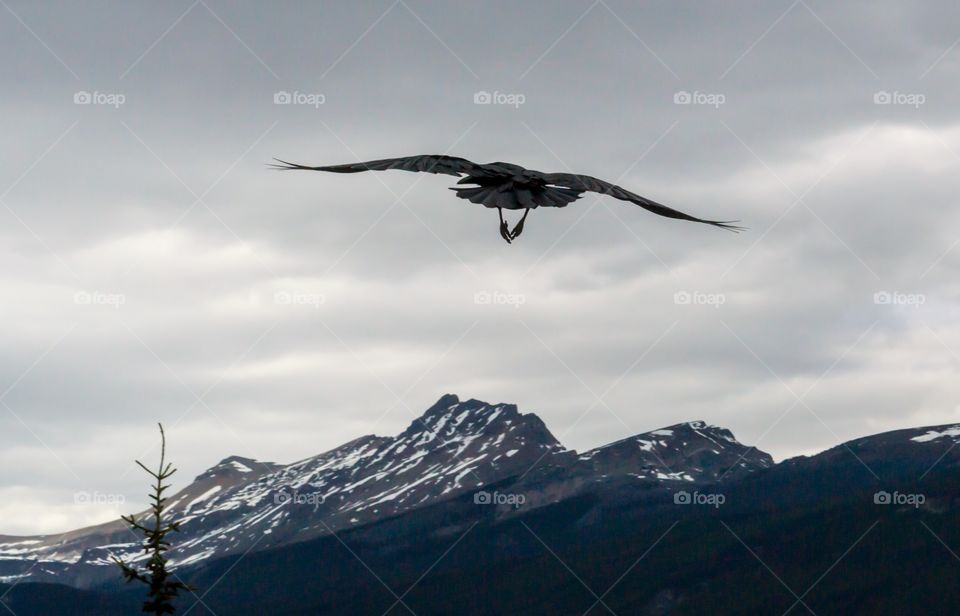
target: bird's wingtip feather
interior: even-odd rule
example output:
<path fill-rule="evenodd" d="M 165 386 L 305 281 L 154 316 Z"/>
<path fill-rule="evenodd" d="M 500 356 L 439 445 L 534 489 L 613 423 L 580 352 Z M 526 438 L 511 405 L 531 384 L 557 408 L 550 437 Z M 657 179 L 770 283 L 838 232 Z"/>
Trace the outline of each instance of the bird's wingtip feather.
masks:
<path fill-rule="evenodd" d="M 294 163 L 293 163 L 274 157 L 273 159 L 277 163 L 267 163 L 268 166 L 274 169 L 283 170 L 308 169 L 310 168 Z"/>
<path fill-rule="evenodd" d="M 709 224 L 735 233 L 739 233 L 748 230 L 748 227 L 741 226 L 733 223 L 739 223 L 739 220 L 732 221 L 713 221 Z"/>

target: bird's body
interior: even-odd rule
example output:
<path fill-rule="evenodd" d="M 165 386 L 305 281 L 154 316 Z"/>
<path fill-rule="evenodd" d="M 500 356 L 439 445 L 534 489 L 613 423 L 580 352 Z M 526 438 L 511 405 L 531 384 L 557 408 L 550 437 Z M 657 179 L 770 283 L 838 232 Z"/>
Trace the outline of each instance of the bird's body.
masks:
<path fill-rule="evenodd" d="M 527 169 L 511 163 L 501 162 L 481 164 L 457 157 L 441 155 L 423 155 L 417 156 L 361 162 L 351 164 L 311 167 L 278 160 L 277 168 L 349 173 L 395 169 L 418 172 L 439 173 L 462 177 L 452 189 L 458 197 L 483 206 L 500 210 L 500 235 L 509 243 L 522 232 L 525 219 L 530 210 L 540 207 L 564 207 L 580 198 L 584 192 L 595 192 L 633 203 L 661 216 L 707 224 L 735 231 L 742 229 L 727 222 L 701 219 L 683 213 L 591 176 L 563 173 L 547 173 Z M 513 210 L 525 210 L 523 217 L 511 231 L 502 217 L 502 209 Z"/>

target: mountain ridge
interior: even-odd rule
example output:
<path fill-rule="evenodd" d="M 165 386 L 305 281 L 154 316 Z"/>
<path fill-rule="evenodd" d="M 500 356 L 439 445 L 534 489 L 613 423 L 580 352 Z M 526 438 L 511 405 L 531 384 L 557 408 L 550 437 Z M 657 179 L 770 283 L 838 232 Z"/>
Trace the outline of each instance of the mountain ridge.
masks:
<path fill-rule="evenodd" d="M 463 400 L 454 394 L 444 394 L 396 436 L 364 435 L 321 453 L 286 465 L 235 455 L 227 456 L 169 498 L 169 512 L 183 522 L 176 548 L 169 553 L 174 570 L 231 554 L 279 546 L 374 522 L 519 477 L 518 488 L 529 492 L 531 507 L 567 497 L 592 481 L 622 475 L 630 480 L 667 481 L 697 481 L 691 474 L 671 476 L 672 468 L 657 461 L 667 459 L 680 464 L 684 455 L 666 449 L 667 438 L 661 435 L 657 452 L 619 452 L 596 447 L 597 460 L 589 463 L 579 459 L 576 451 L 564 447 L 535 413 L 522 413 L 515 404 L 492 404 L 473 398 Z M 94 584 L 112 575 L 112 556 L 135 561 L 143 557 L 137 539 L 120 520 L 55 535 L 24 537 L 0 536 L 0 581 L 56 581 L 82 586 Z M 643 433 L 630 438 L 641 439 L 654 433 Z"/>
<path fill-rule="evenodd" d="M 776 465 L 769 454 L 739 442 L 730 430 L 701 420 L 684 422 L 631 436 L 581 453 L 564 447 L 535 413 L 521 413 L 515 404 L 492 404 L 447 393 L 396 436 L 365 435 L 314 456 L 288 464 L 262 462 L 241 456 L 227 456 L 170 498 L 171 513 L 183 522 L 183 529 L 170 556 L 173 569 L 193 567 L 234 554 L 277 548 L 403 516 L 448 502 L 467 502 L 492 486 L 505 495 L 523 495 L 523 508 L 496 505 L 485 510 L 490 520 L 508 520 L 536 509 L 599 494 L 609 500 L 606 510 L 667 502 L 671 492 L 739 481 L 775 468 L 809 468 L 857 449 L 865 459 L 881 458 L 887 450 L 902 450 L 908 454 L 918 445 L 960 441 L 960 426 L 947 425 L 901 430 L 848 441 L 811 458 L 792 458 Z M 0 582 L 55 582 L 80 587 L 94 587 L 115 577 L 111 557 L 142 558 L 137 539 L 119 520 L 58 535 L 26 537 L 0 536 Z"/>

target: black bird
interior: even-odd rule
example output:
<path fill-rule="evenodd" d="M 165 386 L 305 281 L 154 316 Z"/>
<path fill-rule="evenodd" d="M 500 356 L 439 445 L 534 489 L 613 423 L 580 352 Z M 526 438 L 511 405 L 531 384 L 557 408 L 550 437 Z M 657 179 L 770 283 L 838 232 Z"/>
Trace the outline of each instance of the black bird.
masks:
<path fill-rule="evenodd" d="M 583 192 L 595 192 L 633 203 L 651 212 L 665 217 L 707 224 L 737 232 L 744 228 L 730 224 L 737 221 L 715 221 L 696 218 L 628 191 L 618 186 L 590 176 L 566 173 L 545 173 L 502 162 L 481 164 L 457 157 L 442 155 L 421 155 L 415 156 L 327 166 L 306 166 L 276 159 L 275 168 L 286 170 L 306 170 L 349 173 L 395 169 L 407 171 L 464 176 L 457 184 L 474 185 L 452 187 L 459 197 L 489 208 L 497 208 L 500 216 L 500 234 L 508 244 L 522 233 L 525 220 L 530 210 L 539 207 L 564 207 L 580 198 Z M 511 231 L 503 217 L 502 209 L 515 210 L 524 209 L 524 215 Z"/>

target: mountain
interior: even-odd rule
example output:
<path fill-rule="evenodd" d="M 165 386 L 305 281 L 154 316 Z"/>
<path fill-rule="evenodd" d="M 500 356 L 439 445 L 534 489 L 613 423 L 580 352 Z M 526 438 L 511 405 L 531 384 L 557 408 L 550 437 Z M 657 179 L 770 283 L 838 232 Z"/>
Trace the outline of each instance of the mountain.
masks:
<path fill-rule="evenodd" d="M 726 473 L 732 478 L 773 464 L 769 455 L 740 445 L 729 431 L 699 422 L 681 424 L 640 435 L 580 454 L 563 447 L 536 415 L 520 413 L 515 405 L 487 403 L 446 394 L 396 437 L 363 436 L 327 452 L 285 466 L 234 456 L 220 462 L 170 498 L 169 512 L 183 523 L 170 557 L 172 568 L 178 569 L 233 554 L 273 548 L 368 524 L 514 479 L 528 509 L 571 497 L 592 483 L 616 480 L 653 483 L 701 483 L 716 480 Z M 116 577 L 114 555 L 133 562 L 144 557 L 137 538 L 121 520 L 56 536 L 0 537 L 0 581 L 58 582 L 80 587 L 91 587 Z"/>
<path fill-rule="evenodd" d="M 729 477 L 736 478 L 760 468 L 766 468 L 774 465 L 770 455 L 753 448 L 747 448 L 737 441 L 728 429 L 708 425 L 701 420 L 664 428 L 616 442 L 587 452 L 579 456 L 582 466 L 597 475 L 633 475 L 645 479 L 696 481 L 701 482 Z"/>
<path fill-rule="evenodd" d="M 661 428 L 582 453 L 563 448 L 535 415 L 518 413 L 516 407 L 445 396 L 396 437 L 364 437 L 314 458 L 288 465 L 262 464 L 249 459 L 227 458 L 173 498 L 186 518 L 176 574 L 201 590 L 199 597 L 182 596 L 179 605 L 192 614 L 273 615 L 326 614 L 620 614 L 661 615 L 788 613 L 847 614 L 952 614 L 960 601 L 960 448 L 960 425 L 901 430 L 852 440 L 818 454 L 774 462 L 767 454 L 739 443 L 728 430 L 697 421 Z M 143 589 L 120 586 L 113 570 L 95 560 L 114 549 L 130 550 L 130 542 L 109 546 L 111 524 L 72 532 L 68 542 L 39 538 L 0 538 L 5 578 L 0 581 L 0 599 L 17 614 L 126 614 L 134 611 Z M 299 502 L 293 495 L 323 495 L 323 501 Z M 66 558 L 70 541 L 78 557 Z"/>

